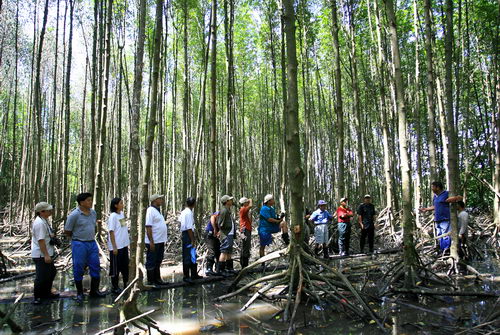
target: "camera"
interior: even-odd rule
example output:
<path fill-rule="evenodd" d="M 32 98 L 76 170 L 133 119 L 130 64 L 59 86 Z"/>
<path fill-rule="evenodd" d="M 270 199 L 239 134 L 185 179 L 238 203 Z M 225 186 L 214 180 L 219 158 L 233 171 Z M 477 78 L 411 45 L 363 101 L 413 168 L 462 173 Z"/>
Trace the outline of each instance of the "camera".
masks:
<path fill-rule="evenodd" d="M 62 245 L 62 243 L 60 239 L 56 237 L 51 237 L 49 244 L 56 247 L 60 248 Z"/>

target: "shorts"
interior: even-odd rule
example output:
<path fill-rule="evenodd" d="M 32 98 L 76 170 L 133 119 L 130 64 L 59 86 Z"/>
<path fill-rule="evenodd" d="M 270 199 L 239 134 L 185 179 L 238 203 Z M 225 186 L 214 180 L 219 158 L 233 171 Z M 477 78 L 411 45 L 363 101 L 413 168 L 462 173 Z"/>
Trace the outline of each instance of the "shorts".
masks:
<path fill-rule="evenodd" d="M 329 239 L 329 235 L 328 226 L 327 224 L 317 224 L 314 229 L 315 243 L 318 244 L 324 244 L 328 243 Z"/>
<path fill-rule="evenodd" d="M 260 233 L 259 231 L 260 246 L 267 246 L 273 243 L 273 238 L 272 233 L 268 232 L 261 231 Z"/>
<path fill-rule="evenodd" d="M 235 235 L 228 235 L 221 240 L 220 251 L 221 253 L 225 253 L 230 254 L 233 252 L 234 236 Z"/>

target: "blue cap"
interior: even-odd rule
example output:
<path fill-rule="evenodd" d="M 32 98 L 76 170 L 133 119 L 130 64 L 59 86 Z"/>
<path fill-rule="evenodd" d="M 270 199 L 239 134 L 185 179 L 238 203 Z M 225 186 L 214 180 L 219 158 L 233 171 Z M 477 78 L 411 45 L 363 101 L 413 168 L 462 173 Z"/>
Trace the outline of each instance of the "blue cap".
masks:
<path fill-rule="evenodd" d="M 319 200 L 317 206 L 326 205 L 327 205 L 327 202 L 323 200 Z"/>

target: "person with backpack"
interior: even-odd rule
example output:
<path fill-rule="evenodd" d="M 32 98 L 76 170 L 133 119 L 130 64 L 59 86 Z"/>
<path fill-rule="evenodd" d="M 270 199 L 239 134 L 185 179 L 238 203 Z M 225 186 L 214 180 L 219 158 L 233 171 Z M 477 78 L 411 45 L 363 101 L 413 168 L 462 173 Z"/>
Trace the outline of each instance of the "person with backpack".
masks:
<path fill-rule="evenodd" d="M 236 225 L 231 209 L 234 197 L 225 194 L 221 199 L 221 202 L 223 206 L 218 217 L 218 223 L 220 239 L 220 249 L 219 266 L 216 273 L 226 276 L 230 276 L 235 274 L 232 257 L 234 241 L 234 237 L 236 232 Z"/>
<path fill-rule="evenodd" d="M 217 270 L 220 254 L 220 244 L 219 235 L 220 237 L 219 228 L 217 222 L 218 217 L 220 212 L 218 211 L 213 213 L 210 217 L 205 230 L 205 243 L 207 247 L 206 266 L 205 271 L 205 275 L 210 276 L 214 276 L 218 274 L 213 270 L 215 265 Z"/>

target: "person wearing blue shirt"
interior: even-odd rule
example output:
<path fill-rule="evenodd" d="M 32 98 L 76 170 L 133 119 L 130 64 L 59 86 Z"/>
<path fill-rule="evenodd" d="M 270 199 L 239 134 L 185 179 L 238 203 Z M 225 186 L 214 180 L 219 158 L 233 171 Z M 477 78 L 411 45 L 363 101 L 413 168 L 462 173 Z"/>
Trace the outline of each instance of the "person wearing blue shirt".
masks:
<path fill-rule="evenodd" d="M 448 191 L 444 190 L 444 186 L 442 182 L 436 181 L 431 184 L 432 192 L 434 193 L 433 202 L 433 206 L 425 208 L 421 208 L 420 211 L 425 212 L 430 211 L 434 211 L 434 218 L 436 230 L 436 235 L 438 236 L 447 235 L 439 238 L 439 245 L 441 252 L 443 252 L 449 249 L 451 245 L 451 237 L 449 236 L 450 228 L 450 203 L 458 202 L 463 200 L 463 196 L 457 196 L 449 197 Z"/>
<path fill-rule="evenodd" d="M 315 247 L 315 254 L 318 255 L 320 245 L 322 245 L 324 258 L 328 259 L 329 257 L 327 244 L 329 240 L 329 234 L 328 229 L 329 223 L 333 220 L 333 216 L 326 210 L 327 202 L 323 200 L 319 200 L 317 205 L 318 209 L 313 212 L 309 219 L 314 225 L 314 233 L 316 246 Z"/>
<path fill-rule="evenodd" d="M 269 194 L 264 197 L 264 204 L 260 210 L 258 231 L 260 242 L 260 248 L 259 253 L 262 258 L 265 254 L 265 247 L 273 243 L 273 238 L 272 234 L 277 233 L 281 230 L 282 232 L 282 237 L 284 241 L 285 245 L 288 245 L 290 240 L 289 241 L 288 229 L 283 215 L 279 217 L 277 216 L 276 211 L 274 207 L 275 201 L 273 195 Z"/>

